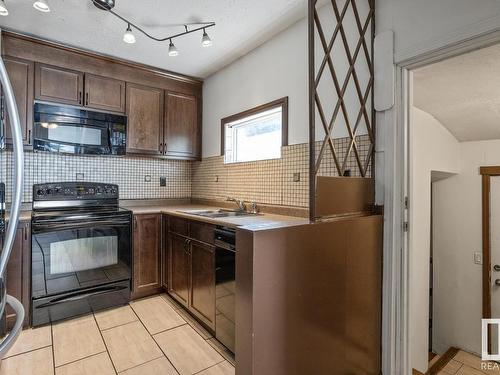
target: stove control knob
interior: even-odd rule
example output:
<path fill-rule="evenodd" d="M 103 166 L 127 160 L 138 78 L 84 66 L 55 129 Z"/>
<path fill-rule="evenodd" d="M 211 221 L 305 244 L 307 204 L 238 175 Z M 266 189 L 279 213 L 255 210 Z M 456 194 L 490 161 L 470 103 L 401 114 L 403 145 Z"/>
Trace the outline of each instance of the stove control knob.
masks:
<path fill-rule="evenodd" d="M 49 188 L 49 189 L 46 190 L 46 194 L 49 195 L 53 193 L 53 190 Z"/>
<path fill-rule="evenodd" d="M 45 191 L 44 189 L 40 189 L 38 190 L 37 191 L 37 195 L 41 196 L 45 195 Z"/>

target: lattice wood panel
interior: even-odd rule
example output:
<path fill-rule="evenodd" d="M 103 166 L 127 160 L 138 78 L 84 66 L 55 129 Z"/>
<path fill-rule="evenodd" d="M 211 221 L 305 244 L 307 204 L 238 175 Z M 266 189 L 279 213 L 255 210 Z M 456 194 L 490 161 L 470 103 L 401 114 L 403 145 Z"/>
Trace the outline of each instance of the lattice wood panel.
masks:
<path fill-rule="evenodd" d="M 311 218 L 315 219 L 314 207 L 316 188 L 316 177 L 320 175 L 372 177 L 373 171 L 375 136 L 374 89 L 373 45 L 375 25 L 375 0 L 331 0 L 327 1 L 309 0 L 309 71 L 310 141 L 310 200 Z M 335 147 L 334 138 L 347 136 L 350 143 L 341 149 Z"/>

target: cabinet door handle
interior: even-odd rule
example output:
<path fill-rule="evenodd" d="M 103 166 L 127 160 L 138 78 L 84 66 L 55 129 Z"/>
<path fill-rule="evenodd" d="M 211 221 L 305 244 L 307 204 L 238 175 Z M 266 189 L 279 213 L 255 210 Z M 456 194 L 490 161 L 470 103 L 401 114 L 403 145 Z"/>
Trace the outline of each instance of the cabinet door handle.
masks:
<path fill-rule="evenodd" d="M 79 101 L 78 99 L 80 106 L 82 103 L 82 93 L 80 90 L 79 95 Z"/>
<path fill-rule="evenodd" d="M 29 145 L 33 144 L 32 143 L 31 138 L 32 132 L 30 128 L 28 131 L 28 138 L 27 140 Z"/>
<path fill-rule="evenodd" d="M 85 105 L 88 105 L 89 103 L 89 94 L 87 91 L 86 96 L 86 100 L 85 98 L 86 102 Z"/>
<path fill-rule="evenodd" d="M 137 229 L 137 219 L 138 218 L 134 217 L 134 229 Z"/>

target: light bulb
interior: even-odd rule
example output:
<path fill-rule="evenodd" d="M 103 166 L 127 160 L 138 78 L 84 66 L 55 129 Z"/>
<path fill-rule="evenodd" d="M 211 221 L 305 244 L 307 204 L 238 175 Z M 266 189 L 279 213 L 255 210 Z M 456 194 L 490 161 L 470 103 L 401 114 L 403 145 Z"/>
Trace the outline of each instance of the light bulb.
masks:
<path fill-rule="evenodd" d="M 175 46 L 171 40 L 170 41 L 169 47 L 168 54 L 170 57 L 174 57 L 179 55 L 179 51 L 178 50 Z"/>
<path fill-rule="evenodd" d="M 132 44 L 136 42 L 136 39 L 132 31 L 130 24 L 129 23 L 125 33 L 123 37 L 123 40 L 125 43 Z"/>
<path fill-rule="evenodd" d="M 202 46 L 205 47 L 209 47 L 213 45 L 213 43 L 211 39 L 208 35 L 204 29 L 204 32 L 202 38 Z"/>
<path fill-rule="evenodd" d="M 9 13 L 6 5 L 4 0 L 0 0 L 0 15 L 3 16 L 7 16 Z"/>
<path fill-rule="evenodd" d="M 50 8 L 48 4 L 48 0 L 36 0 L 33 5 L 33 7 L 39 11 L 44 12 L 50 12 Z"/>

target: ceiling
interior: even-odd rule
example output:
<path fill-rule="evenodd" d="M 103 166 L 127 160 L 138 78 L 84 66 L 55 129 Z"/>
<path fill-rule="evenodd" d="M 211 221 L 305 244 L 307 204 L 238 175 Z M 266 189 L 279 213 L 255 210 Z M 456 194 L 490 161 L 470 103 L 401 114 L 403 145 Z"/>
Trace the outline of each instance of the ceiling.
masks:
<path fill-rule="evenodd" d="M 414 105 L 438 119 L 459 141 L 471 141 L 495 139 L 500 139 L 500 45 L 495 45 L 439 62 L 414 71 Z"/>
<path fill-rule="evenodd" d="M 138 0 L 116 0 L 115 11 L 144 29 L 152 35 L 163 37 L 183 31 L 183 27 L 177 25 L 188 22 L 213 21 L 218 25 L 207 30 L 215 45 L 209 48 L 201 48 L 201 32 L 184 36 L 174 41 L 181 54 L 176 57 L 168 57 L 168 42 L 155 42 L 135 31 L 137 43 L 130 45 L 121 41 L 127 25 L 110 14 L 97 9 L 90 0 L 50 0 L 51 13 L 42 13 L 32 8 L 33 0 L 5 0 L 10 14 L 6 17 L 0 17 L 0 27 L 32 35 L 73 46 L 137 62 L 196 77 L 205 78 L 245 54 L 305 16 L 306 0 Z"/>

